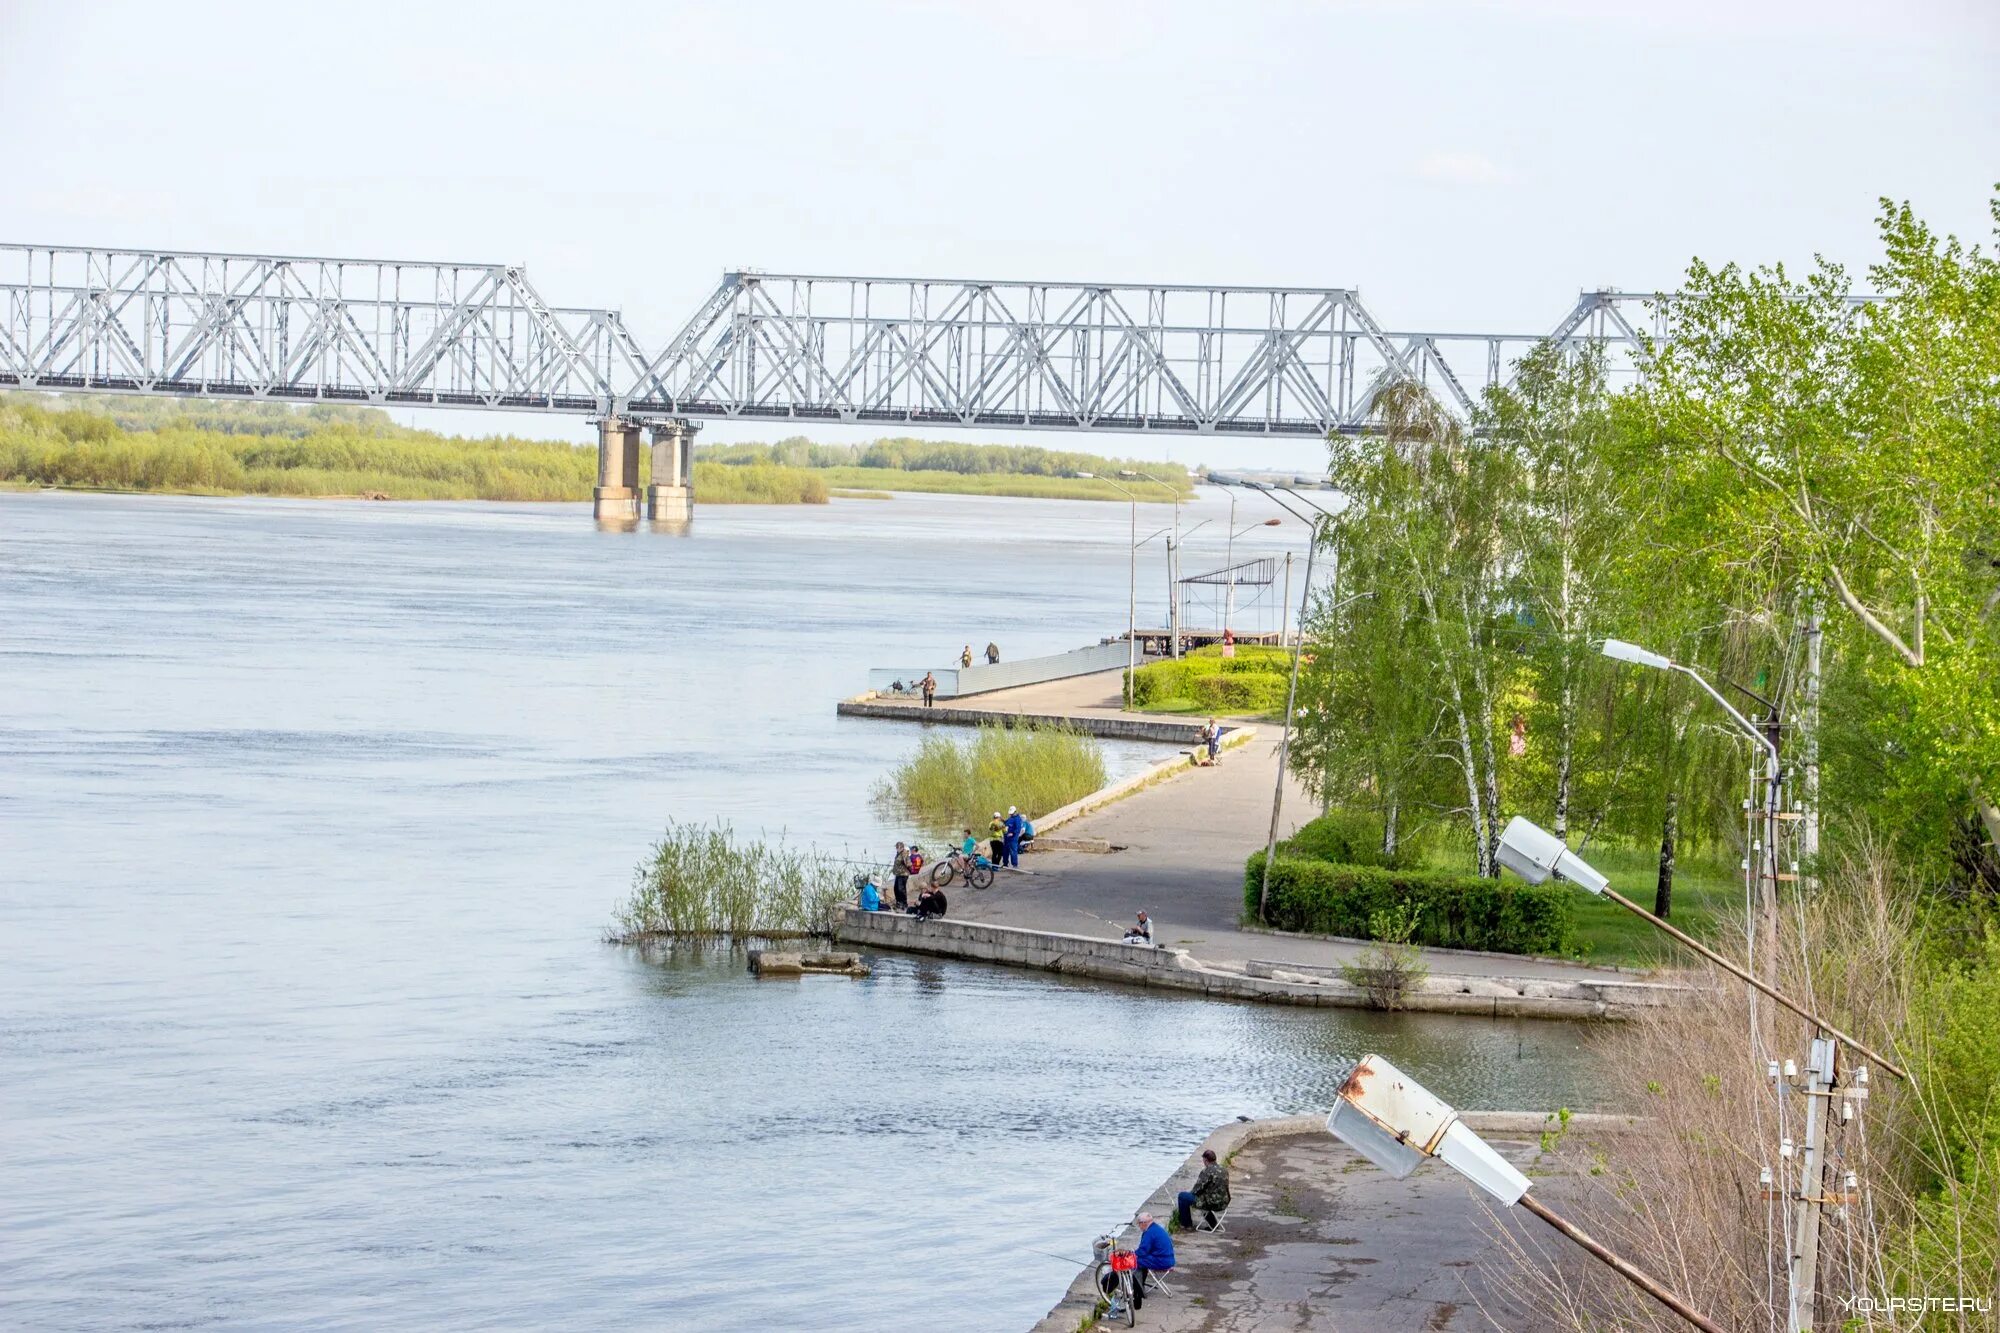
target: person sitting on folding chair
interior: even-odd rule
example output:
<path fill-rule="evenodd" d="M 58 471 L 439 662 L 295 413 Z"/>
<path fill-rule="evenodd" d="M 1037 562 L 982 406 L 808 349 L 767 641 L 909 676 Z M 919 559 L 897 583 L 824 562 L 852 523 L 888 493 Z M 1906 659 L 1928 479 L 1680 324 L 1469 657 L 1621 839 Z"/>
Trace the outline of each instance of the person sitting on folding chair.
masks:
<path fill-rule="evenodd" d="M 1134 1309 L 1141 1307 L 1147 1282 L 1171 1270 L 1175 1265 L 1174 1248 L 1166 1228 L 1155 1220 L 1150 1213 L 1141 1212 L 1136 1220 L 1142 1234 L 1135 1249 L 1136 1265 L 1134 1284 Z"/>
<path fill-rule="evenodd" d="M 1191 1191 L 1180 1191 L 1177 1201 L 1179 1221 L 1183 1230 L 1195 1230 L 1191 1209 L 1198 1206 L 1204 1210 L 1205 1229 L 1212 1231 L 1218 1227 L 1218 1212 L 1226 1210 L 1230 1202 L 1229 1178 L 1227 1168 L 1219 1164 L 1214 1150 L 1203 1150 L 1202 1157 L 1204 1164 L 1196 1178 Z"/>

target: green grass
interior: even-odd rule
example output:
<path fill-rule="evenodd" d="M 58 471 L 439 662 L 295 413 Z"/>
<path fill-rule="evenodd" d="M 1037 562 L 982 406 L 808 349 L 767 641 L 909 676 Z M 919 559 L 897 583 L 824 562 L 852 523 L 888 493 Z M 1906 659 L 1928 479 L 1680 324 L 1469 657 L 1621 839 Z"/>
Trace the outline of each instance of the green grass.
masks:
<path fill-rule="evenodd" d="M 927 832 L 952 838 L 968 825 L 983 839 L 994 811 L 1017 806 L 1033 820 L 1106 786 L 1107 774 L 1100 746 L 1090 735 L 1066 728 L 1010 728 L 982 725 L 970 739 L 961 740 L 939 733 L 925 734 L 914 753 L 877 786 L 874 797 L 883 807 L 917 821 Z"/>
<path fill-rule="evenodd" d="M 894 500 L 893 494 L 887 491 L 875 490 L 834 489 L 829 493 L 835 498 L 880 501 Z"/>
<path fill-rule="evenodd" d="M 1660 932 L 1656 927 L 1604 898 L 1577 891 L 1571 938 L 1573 951 L 1588 962 L 1645 968 L 1664 962 L 1680 965 L 1693 960 L 1693 953 Z M 1744 901 L 1743 873 L 1731 863 L 1686 857 L 1676 865 L 1670 922 L 1711 947 L 1733 935 L 1740 940 Z M 1653 909 L 1658 871 L 1658 849 L 1623 848 L 1593 843 L 1584 854 L 1589 863 L 1607 876 L 1613 888 L 1648 911 Z"/>

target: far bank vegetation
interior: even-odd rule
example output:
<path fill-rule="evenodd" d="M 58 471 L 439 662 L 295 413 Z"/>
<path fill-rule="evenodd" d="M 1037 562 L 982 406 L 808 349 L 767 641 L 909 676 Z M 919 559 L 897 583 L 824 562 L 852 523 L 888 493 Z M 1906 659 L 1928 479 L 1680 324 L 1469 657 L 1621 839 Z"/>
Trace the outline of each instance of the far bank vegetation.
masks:
<path fill-rule="evenodd" d="M 177 494 L 398 499 L 587 502 L 597 479 L 597 446 L 503 436 L 462 438 L 398 425 L 386 412 L 373 407 L 16 393 L 0 395 L 0 483 L 16 486 Z M 933 492 L 1050 498 L 1123 500 L 1119 487 L 1084 472 L 1116 476 L 1125 461 L 1027 446 L 965 444 L 899 439 L 864 445 L 818 445 L 796 438 L 778 443 L 701 447 L 695 464 L 694 491 L 700 504 L 825 504 L 834 496 L 888 499 L 892 492 Z M 1192 479 L 1180 465 L 1146 462 L 1136 466 L 1166 482 L 1121 481 L 1143 499 L 1168 500 L 1191 491 Z M 641 449 L 641 485 L 650 482 L 650 449 Z"/>

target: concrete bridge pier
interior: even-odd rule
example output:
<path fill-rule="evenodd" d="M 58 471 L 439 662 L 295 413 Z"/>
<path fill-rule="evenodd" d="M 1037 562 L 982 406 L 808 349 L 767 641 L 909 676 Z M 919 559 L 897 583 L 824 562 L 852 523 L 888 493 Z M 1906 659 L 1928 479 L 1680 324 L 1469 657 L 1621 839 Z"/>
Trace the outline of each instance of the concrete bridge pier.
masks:
<path fill-rule="evenodd" d="M 652 481 L 646 491 L 647 515 L 655 524 L 671 527 L 683 526 L 691 520 L 694 501 L 693 484 L 694 439 L 698 427 L 685 419 L 672 419 L 652 425 Z"/>
<path fill-rule="evenodd" d="M 639 467 L 640 427 L 619 417 L 608 417 L 598 422 L 600 432 L 598 482 L 594 490 L 594 517 L 600 525 L 612 527 L 635 527 L 639 516 Z"/>

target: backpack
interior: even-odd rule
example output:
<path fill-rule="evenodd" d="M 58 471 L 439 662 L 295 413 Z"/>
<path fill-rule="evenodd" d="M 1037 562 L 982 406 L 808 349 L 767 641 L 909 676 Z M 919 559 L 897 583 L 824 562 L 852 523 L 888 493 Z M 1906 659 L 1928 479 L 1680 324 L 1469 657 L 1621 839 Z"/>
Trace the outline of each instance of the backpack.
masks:
<path fill-rule="evenodd" d="M 920 848 L 912 846 L 906 850 L 910 873 L 914 874 L 921 870 L 925 860 Z"/>

